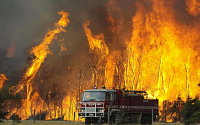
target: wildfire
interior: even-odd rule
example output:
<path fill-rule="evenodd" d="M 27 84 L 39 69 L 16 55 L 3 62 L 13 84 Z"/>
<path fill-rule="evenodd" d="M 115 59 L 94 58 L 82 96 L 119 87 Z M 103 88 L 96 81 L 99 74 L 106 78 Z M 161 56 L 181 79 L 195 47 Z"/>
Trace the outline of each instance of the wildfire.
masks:
<path fill-rule="evenodd" d="M 102 57 L 105 56 L 109 53 L 107 45 L 106 45 L 104 40 L 104 36 L 103 34 L 97 35 L 92 35 L 92 34 L 91 30 L 87 27 L 89 25 L 89 21 L 87 21 L 87 22 L 83 24 L 83 27 L 87 37 L 89 43 L 90 49 L 91 47 L 91 51 L 94 51 L 102 55 Z"/>
<path fill-rule="evenodd" d="M 126 44 L 126 51 L 120 50 L 109 50 L 104 39 L 103 35 L 101 35 L 101 40 L 95 39 L 96 35 L 92 37 L 91 32 L 86 26 L 90 26 L 88 22 L 83 25 L 90 46 L 90 50 L 99 49 L 102 57 L 98 62 L 103 62 L 105 63 L 98 64 L 96 69 L 104 67 L 104 73 L 100 74 L 106 79 L 105 82 L 107 87 L 118 86 L 124 86 L 128 89 L 135 90 L 145 90 L 149 93 L 149 97 L 158 98 L 161 104 L 163 100 L 167 100 L 174 101 L 179 94 L 185 99 L 189 96 L 194 97 L 200 94 L 197 85 L 200 79 L 199 72 L 200 69 L 199 64 L 199 48 L 198 44 L 200 25 L 195 20 L 191 25 L 187 25 L 182 21 L 177 20 L 173 6 L 177 2 L 173 1 L 167 2 L 164 0 L 153 0 L 151 1 L 139 0 L 136 2 L 137 10 L 132 19 L 132 28 L 131 40 L 127 39 L 124 41 Z M 111 31 L 118 35 L 117 37 L 123 37 L 119 27 L 123 27 L 124 21 L 123 19 L 118 20 L 110 15 L 112 14 L 108 14 L 108 22 L 111 23 Z M 196 0 L 187 0 L 187 12 L 193 16 L 198 16 L 200 10 L 199 7 L 200 3 Z M 107 6 L 112 8 L 109 12 L 117 11 L 119 16 L 121 17 L 121 11 L 115 0 L 110 0 Z M 152 9 L 145 8 L 147 3 Z M 100 52 L 92 51 L 94 53 L 98 53 Z M 115 40 L 114 42 L 120 42 Z"/>
<path fill-rule="evenodd" d="M 39 46 L 34 47 L 30 52 L 30 54 L 34 54 L 35 57 L 31 65 L 27 70 L 23 79 L 18 84 L 16 93 L 23 89 L 25 85 L 26 87 L 27 93 L 26 100 L 24 100 L 23 105 L 21 108 L 23 113 L 25 116 L 21 117 L 24 119 L 27 118 L 30 114 L 30 107 L 32 107 L 37 110 L 35 111 L 38 112 L 39 112 L 39 110 L 44 108 L 45 106 L 43 101 L 40 97 L 37 91 L 35 92 L 33 90 L 32 81 L 41 65 L 44 61 L 44 60 L 47 56 L 47 54 L 51 54 L 52 53 L 49 49 L 49 45 L 51 44 L 53 39 L 56 39 L 56 35 L 60 33 L 61 32 L 66 32 L 64 28 L 68 25 L 69 21 L 68 17 L 68 13 L 67 13 L 63 11 L 57 13 L 62 16 L 60 20 L 56 23 L 55 24 L 55 29 L 51 30 L 49 30 L 44 39 Z M 35 104 L 39 101 L 39 105 Z M 34 94 L 32 93 L 34 92 Z"/>
<path fill-rule="evenodd" d="M 60 40 L 60 45 L 61 49 L 59 53 L 60 57 L 61 55 L 62 52 L 67 50 L 65 45 L 66 44 L 61 42 L 64 40 Z"/>
<path fill-rule="evenodd" d="M 49 49 L 49 44 L 51 44 L 53 39 L 56 39 L 56 35 L 61 32 L 66 32 L 64 28 L 65 27 L 68 25 L 69 21 L 67 17 L 68 15 L 69 14 L 63 11 L 62 11 L 58 13 L 58 14 L 62 15 L 61 19 L 56 23 L 55 24 L 55 29 L 53 30 L 49 30 L 47 34 L 46 34 L 44 39 L 42 43 L 38 46 L 34 47 L 30 52 L 30 54 L 34 54 L 35 58 L 34 60 L 33 58 L 33 62 L 31 66 L 31 67 L 28 68 L 23 79 L 21 81 L 18 86 L 18 88 L 16 92 L 18 92 L 26 85 L 32 84 L 31 83 L 31 81 L 34 77 L 47 55 L 52 53 Z"/>
<path fill-rule="evenodd" d="M 200 4 L 199 0 L 186 0 L 186 4 L 188 13 L 196 17 L 197 16 L 199 15 L 200 9 Z"/>
<path fill-rule="evenodd" d="M 3 83 L 4 85 L 5 80 L 8 80 L 4 74 L 0 74 L 0 91 L 3 87 Z"/>
<path fill-rule="evenodd" d="M 199 22 L 200 2 L 197 0 L 186 0 L 183 12 L 192 20 L 186 21 L 178 13 L 174 6 L 181 0 L 137 0 L 134 6 L 136 5 L 136 12 L 132 16 L 130 22 L 132 22 L 130 26 L 127 26 L 127 20 L 123 14 L 123 12 L 118 3 L 114 0 L 110 0 L 107 5 L 107 22 L 111 27 L 107 27 L 113 36 L 113 41 L 106 41 L 105 33 L 94 35 L 89 27 L 90 23 L 88 20 L 82 25 L 90 48 L 90 54 L 93 54 L 94 60 L 91 71 L 92 71 L 92 79 L 87 81 L 87 85 L 91 85 L 94 83 L 95 86 L 99 87 L 104 83 L 108 89 L 109 88 L 114 86 L 118 88 L 125 86 L 126 89 L 131 90 L 143 90 L 148 92 L 148 98 L 158 98 L 160 102 L 159 101 L 160 106 L 164 100 L 174 101 L 179 94 L 185 101 L 188 96 L 194 97 L 200 94 L 199 89 L 197 85 L 200 81 L 200 67 L 199 63 L 200 59 L 199 55 L 200 49 L 199 38 L 200 26 Z M 17 87 L 16 93 L 22 90 L 26 87 L 27 94 L 26 98 L 23 102 L 21 109 L 23 119 L 27 118 L 30 113 L 30 107 L 35 108 L 37 113 L 41 109 L 49 109 L 51 113 L 47 115 L 47 119 L 58 118 L 59 110 L 63 110 L 64 118 L 73 120 L 73 114 L 76 110 L 77 98 L 77 90 L 73 93 L 69 92 L 62 102 L 63 107 L 59 107 L 53 103 L 51 103 L 47 106 L 40 96 L 39 92 L 32 90 L 37 90 L 37 88 L 33 88 L 33 80 L 38 71 L 48 54 L 52 53 L 49 48 L 49 46 L 59 33 L 66 32 L 64 28 L 69 24 L 68 13 L 62 11 L 58 13 L 63 17 L 55 24 L 55 29 L 49 30 L 44 39 L 39 46 L 35 47 L 29 52 L 35 56 L 30 67 L 27 69 L 23 78 L 19 83 Z M 66 50 L 64 43 L 60 43 L 61 49 L 60 53 Z M 0 78 L 5 78 L 0 83 L 0 89 L 6 79 L 2 74 Z M 84 71 L 81 70 L 81 76 L 79 80 L 84 77 Z M 123 43 L 123 49 L 121 49 L 119 43 Z M 73 67 L 69 66 L 68 70 L 73 70 Z M 127 31 L 131 31 L 129 35 Z M 85 88 L 80 89 L 84 90 Z"/>

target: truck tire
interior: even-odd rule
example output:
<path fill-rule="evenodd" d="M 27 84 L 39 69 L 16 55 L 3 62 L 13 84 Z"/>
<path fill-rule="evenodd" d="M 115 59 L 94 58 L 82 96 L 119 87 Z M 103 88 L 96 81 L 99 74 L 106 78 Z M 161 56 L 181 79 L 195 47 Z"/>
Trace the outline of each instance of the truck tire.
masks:
<path fill-rule="evenodd" d="M 112 114 L 110 118 L 110 122 L 111 124 L 115 124 L 115 117 L 116 119 L 115 114 Z"/>
<path fill-rule="evenodd" d="M 151 116 L 147 115 L 143 115 L 141 119 L 141 124 L 151 124 L 152 123 L 151 118 Z"/>
<path fill-rule="evenodd" d="M 91 119 L 89 118 L 85 118 L 85 125 L 90 125 L 91 123 Z"/>
<path fill-rule="evenodd" d="M 100 122 L 99 119 L 96 123 L 96 125 L 102 125 L 103 124 L 101 120 Z"/>

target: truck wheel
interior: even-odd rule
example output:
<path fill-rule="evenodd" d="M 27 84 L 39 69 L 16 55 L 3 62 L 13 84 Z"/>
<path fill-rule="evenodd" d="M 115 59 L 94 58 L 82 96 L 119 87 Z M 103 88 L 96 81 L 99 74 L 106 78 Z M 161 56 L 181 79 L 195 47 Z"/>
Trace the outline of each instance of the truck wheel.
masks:
<path fill-rule="evenodd" d="M 85 125 L 90 125 L 91 123 L 91 119 L 89 118 L 85 118 Z"/>
<path fill-rule="evenodd" d="M 110 122 L 111 124 L 115 124 L 115 114 L 112 114 L 110 118 Z"/>
<path fill-rule="evenodd" d="M 100 122 L 99 120 L 95 123 L 98 125 L 99 125 L 103 124 L 101 120 Z"/>
<path fill-rule="evenodd" d="M 141 124 L 151 124 L 151 119 L 146 117 L 141 119 Z"/>

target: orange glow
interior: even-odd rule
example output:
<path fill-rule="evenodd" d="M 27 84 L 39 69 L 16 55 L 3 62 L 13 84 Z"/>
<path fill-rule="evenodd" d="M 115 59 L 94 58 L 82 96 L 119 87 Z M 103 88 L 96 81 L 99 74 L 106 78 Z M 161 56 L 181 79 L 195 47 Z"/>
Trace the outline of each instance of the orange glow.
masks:
<path fill-rule="evenodd" d="M 65 44 L 66 43 L 60 43 L 60 44 L 61 49 L 59 53 L 60 57 L 62 52 L 67 50 Z"/>
<path fill-rule="evenodd" d="M 138 9 L 135 16 L 133 18 L 133 29 L 131 41 L 127 42 L 128 60 L 125 75 L 128 75 L 128 80 L 125 81 L 125 85 L 129 88 L 136 90 L 141 89 L 145 90 L 155 98 L 158 98 L 160 101 L 160 105 L 163 100 L 174 100 L 178 94 L 181 94 L 184 99 L 186 99 L 189 93 L 193 97 L 197 95 L 199 89 L 196 85 L 199 81 L 198 76 L 194 77 L 195 73 L 197 75 L 195 70 L 191 61 L 197 53 L 191 48 L 192 37 L 195 42 L 197 35 L 189 30 L 195 30 L 196 34 L 198 31 L 198 29 L 194 27 L 189 27 L 176 21 L 173 14 L 173 8 L 169 6 L 164 6 L 164 0 L 153 0 L 153 10 L 147 14 L 141 1 L 137 1 L 137 5 Z M 133 78 L 129 77 L 133 75 Z M 167 3 L 170 5 L 171 3 Z M 176 89 L 176 91 L 173 90 Z"/>
<path fill-rule="evenodd" d="M 186 0 L 186 4 L 188 13 L 194 16 L 198 16 L 200 11 L 200 1 L 198 0 Z"/>
<path fill-rule="evenodd" d="M 110 51 L 104 41 L 102 43 L 103 35 L 101 40 L 95 38 L 86 26 L 90 26 L 88 22 L 83 25 L 90 46 L 90 50 L 94 50 L 95 48 L 102 48 L 99 50 L 106 50 L 106 54 L 99 54 L 103 57 L 99 62 L 103 61 L 107 64 L 99 64 L 96 69 L 104 66 L 105 73 L 100 74 L 106 78 L 105 82 L 106 87 L 119 86 L 125 86 L 126 89 L 137 90 L 144 90 L 148 92 L 148 98 L 159 98 L 159 104 L 162 105 L 163 100 L 167 100 L 172 101 L 176 99 L 179 93 L 184 100 L 189 96 L 193 98 L 200 94 L 199 88 L 197 85 L 200 81 L 199 51 L 199 38 L 200 26 L 198 22 L 198 19 L 193 21 L 190 25 L 186 25 L 185 23 L 180 21 L 175 17 L 176 13 L 174 7 L 176 3 L 175 1 L 155 0 L 148 1 L 142 0 L 137 0 L 136 4 L 137 10 L 135 14 L 132 18 L 132 30 L 131 39 L 126 41 L 126 50 L 118 53 L 122 54 L 116 54 L 116 50 Z M 113 10 L 118 11 L 118 16 L 121 16 L 121 11 L 114 0 L 110 0 L 107 6 L 112 8 L 109 12 L 107 20 L 111 25 L 111 31 L 116 34 L 116 37 L 120 37 L 120 29 L 117 33 L 115 29 L 119 29 L 124 24 L 122 19 L 120 20 L 115 20 L 110 13 L 113 13 Z M 188 13 L 194 16 L 199 16 L 199 0 L 187 0 L 186 4 Z M 146 8 L 147 4 L 151 4 L 152 9 Z M 115 25 L 116 21 L 121 22 Z M 91 51 L 97 53 L 99 52 Z"/>
<path fill-rule="evenodd" d="M 79 71 L 81 77 L 77 78 L 77 72 L 75 71 L 73 66 L 68 66 L 68 70 L 76 72 L 76 80 L 68 84 L 76 83 L 75 86 L 77 85 L 77 79 L 82 86 L 76 87 L 80 89 L 69 90 L 62 101 L 62 107 L 57 106 L 54 102 L 49 102 L 48 106 L 45 101 L 41 99 L 40 94 L 33 86 L 33 81 L 37 73 L 48 54 L 52 54 L 52 53 L 48 46 L 52 43 L 52 40 L 57 38 L 57 33 L 66 32 L 64 28 L 69 24 L 68 13 L 62 11 L 58 13 L 63 17 L 55 24 L 55 29 L 49 30 L 44 39 L 38 46 L 32 48 L 29 54 L 34 54 L 35 58 L 33 60 L 31 65 L 26 71 L 23 78 L 17 86 L 16 93 L 26 89 L 26 99 L 23 100 L 22 107 L 19 109 L 22 114 L 22 119 L 28 118 L 30 114 L 30 107 L 36 110 L 37 114 L 41 110 L 48 110 L 47 120 L 48 119 L 58 118 L 61 110 L 62 111 L 65 119 L 73 120 L 73 114 L 76 110 L 77 102 L 80 101 L 80 91 L 90 87 L 97 86 L 99 89 L 103 83 L 108 88 L 112 88 L 110 87 L 120 88 L 124 85 L 126 90 L 140 90 L 147 91 L 148 95 L 147 98 L 155 98 L 159 99 L 159 104 L 161 107 L 163 100 L 174 101 L 179 94 L 185 101 L 189 95 L 192 98 L 200 94 L 198 83 L 200 83 L 200 46 L 199 42 L 200 38 L 199 34 L 200 30 L 199 17 L 200 0 L 186 0 L 185 4 L 184 13 L 192 20 L 188 21 L 186 17 L 180 19 L 176 16 L 179 14 L 175 8 L 177 1 L 173 0 L 169 1 L 163 0 L 137 0 L 133 8 L 136 7 L 136 12 L 130 17 L 130 26 L 127 26 L 127 21 L 123 14 L 125 10 L 121 9 L 117 1 L 113 0 L 110 0 L 107 5 L 107 16 L 106 20 L 110 27 L 106 27 L 113 36 L 109 36 L 105 33 L 98 34 L 94 34 L 89 27 L 90 25 L 90 21 L 86 21 L 82 26 L 88 41 L 89 51 L 93 59 L 92 66 L 87 69 L 84 67 L 80 67 L 81 70 L 89 70 L 87 76 L 92 75 L 86 79 L 88 80 L 81 79 L 85 74 Z M 61 49 L 59 55 L 62 55 L 62 52 L 67 50 L 65 44 L 60 41 L 60 45 Z M 5 80 L 0 80 L 0 87 L 1 89 Z M 105 36 L 112 37 L 111 41 L 105 41 L 107 40 Z M 123 49 L 121 49 L 120 43 L 123 43 Z M 126 29 L 131 32 L 126 34 Z M 49 95 L 51 95 L 51 91 L 49 91 Z M 60 98 L 56 96 L 55 99 Z M 130 16 L 128 13 L 126 16 Z"/>
<path fill-rule="evenodd" d="M 0 91 L 3 87 L 3 83 L 4 85 L 5 80 L 8 80 L 4 74 L 0 74 Z"/>
<path fill-rule="evenodd" d="M 111 26 L 111 31 L 114 33 L 118 34 L 120 33 L 120 29 L 122 26 L 123 22 L 122 13 L 120 7 L 119 8 L 117 4 L 119 4 L 114 0 L 110 0 L 107 5 L 108 14 L 107 19 L 109 24 L 110 22 Z M 117 13 L 118 15 L 116 19 L 116 16 L 112 16 Z"/>
<path fill-rule="evenodd" d="M 106 46 L 104 39 L 104 35 L 102 34 L 98 35 L 94 35 L 90 32 L 92 31 L 86 26 L 89 26 L 89 21 L 87 21 L 87 22 L 83 24 L 83 27 L 87 37 L 89 44 L 90 47 L 92 51 L 96 51 L 98 53 L 103 55 L 101 56 L 104 56 L 108 54 L 108 49 L 107 44 Z"/>
<path fill-rule="evenodd" d="M 26 85 L 27 96 L 26 94 L 26 99 L 24 100 L 23 101 L 21 109 L 21 113 L 23 114 L 22 119 L 25 119 L 30 116 L 30 106 L 31 108 L 36 110 L 36 114 L 37 112 L 38 114 L 39 110 L 44 110 L 46 106 L 44 102 L 39 95 L 40 94 L 36 91 L 33 91 L 32 81 L 34 78 L 41 65 L 44 61 L 47 56 L 47 54 L 51 54 L 52 53 L 49 49 L 49 45 L 51 44 L 53 39 L 56 39 L 56 35 L 60 33 L 61 32 L 66 32 L 64 28 L 68 25 L 69 21 L 67 17 L 68 17 L 68 13 L 67 13 L 63 11 L 57 13 L 62 16 L 60 20 L 56 23 L 55 24 L 55 29 L 51 30 L 49 30 L 44 39 L 43 42 L 41 42 L 39 46 L 34 47 L 30 52 L 30 53 L 35 55 L 35 57 L 32 64 L 26 71 L 25 75 L 22 80 L 21 80 L 17 86 L 17 88 L 16 93 L 23 89 Z"/>

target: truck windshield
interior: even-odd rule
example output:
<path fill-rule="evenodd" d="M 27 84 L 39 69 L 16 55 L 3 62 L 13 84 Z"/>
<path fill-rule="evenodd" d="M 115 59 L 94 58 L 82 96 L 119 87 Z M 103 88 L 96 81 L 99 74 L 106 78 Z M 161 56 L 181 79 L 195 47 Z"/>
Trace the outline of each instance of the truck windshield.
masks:
<path fill-rule="evenodd" d="M 105 101 L 105 97 L 106 93 L 104 92 L 98 92 L 94 91 L 96 92 L 92 91 L 88 92 L 89 91 L 85 92 L 84 93 L 82 99 L 82 101 Z"/>

